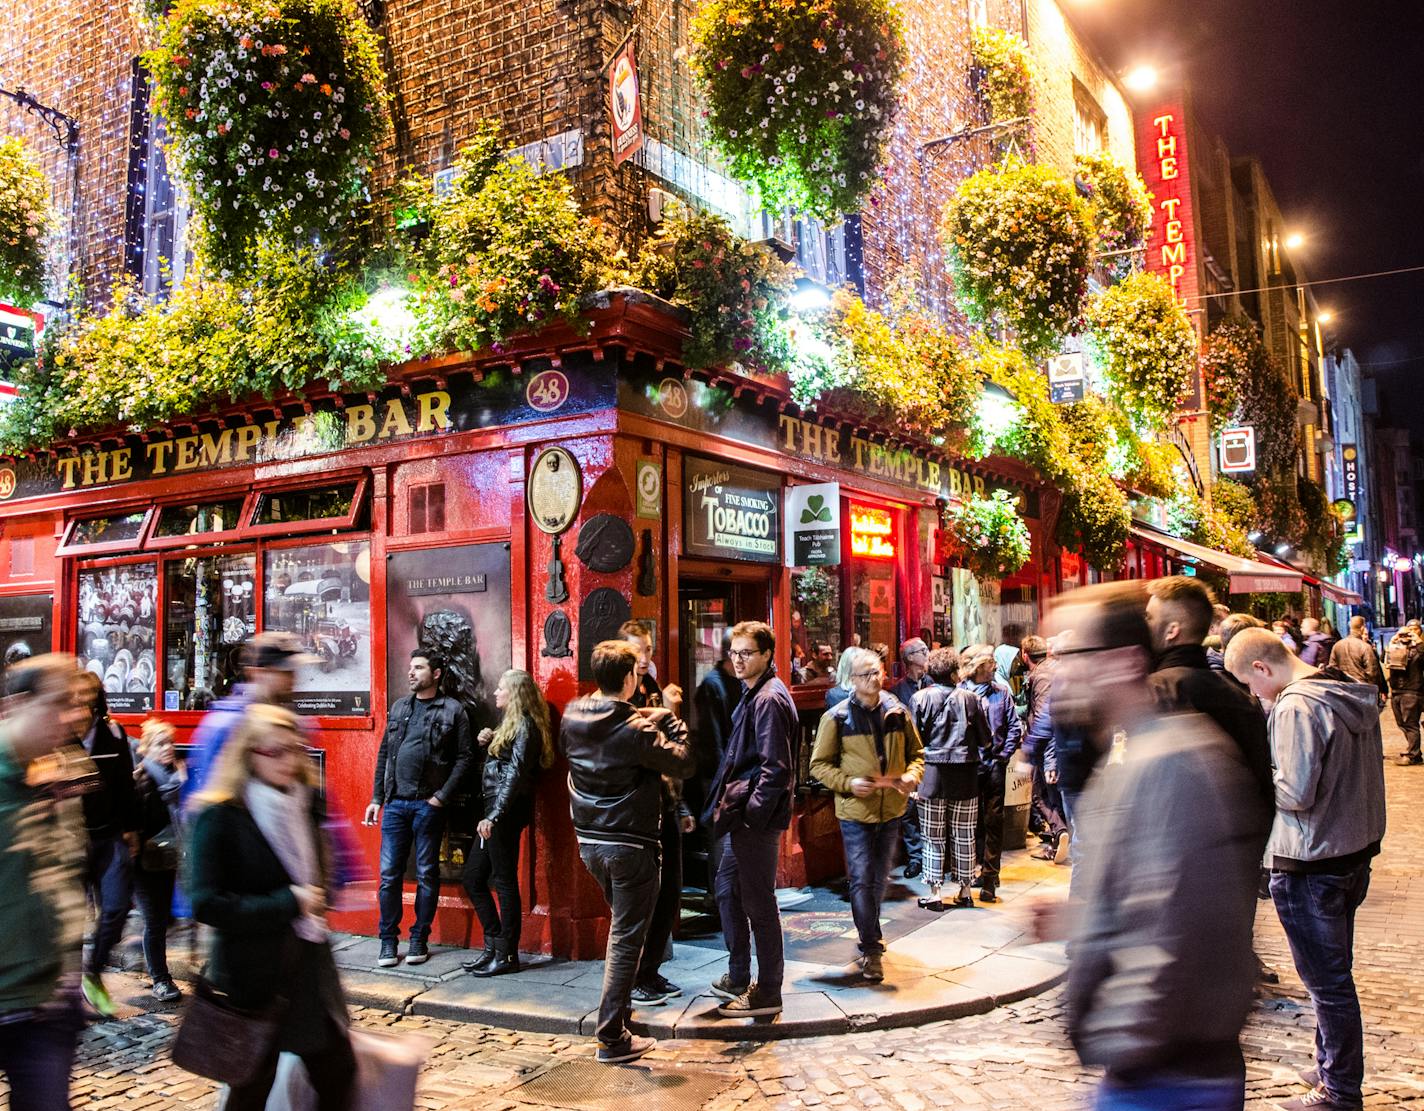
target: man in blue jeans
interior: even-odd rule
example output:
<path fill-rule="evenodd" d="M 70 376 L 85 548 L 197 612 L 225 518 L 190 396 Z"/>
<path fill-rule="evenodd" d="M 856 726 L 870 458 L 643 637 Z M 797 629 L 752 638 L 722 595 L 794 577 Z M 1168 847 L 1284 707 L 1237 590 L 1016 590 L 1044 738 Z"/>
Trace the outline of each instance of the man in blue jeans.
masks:
<path fill-rule="evenodd" d="M 380 967 L 392 967 L 400 961 L 398 943 L 403 905 L 404 875 L 412 846 L 415 850 L 417 891 L 406 964 L 417 965 L 429 960 L 428 939 L 439 900 L 439 851 L 446 809 L 458 791 L 472 762 L 470 728 L 466 710 L 457 699 L 440 691 L 445 661 L 426 648 L 415 649 L 407 672 L 411 693 L 392 704 L 377 757 L 372 800 L 365 813 L 364 824 L 374 826 L 382 807 L 379 905 Z"/>
<path fill-rule="evenodd" d="M 1312 1090 L 1281 1105 L 1291 1111 L 1361 1108 L 1364 1065 L 1362 1018 L 1352 972 L 1354 917 L 1368 890 L 1371 859 L 1378 854 L 1385 829 L 1385 794 L 1377 691 L 1372 685 L 1356 682 L 1340 671 L 1315 669 L 1290 653 L 1276 635 L 1260 629 L 1244 629 L 1231 639 L 1225 654 L 1225 668 L 1261 699 L 1272 703 L 1269 725 L 1277 812 L 1268 847 L 1271 895 L 1289 942 L 1296 967 L 1316 1010 L 1315 1069 L 1302 1074 Z"/>

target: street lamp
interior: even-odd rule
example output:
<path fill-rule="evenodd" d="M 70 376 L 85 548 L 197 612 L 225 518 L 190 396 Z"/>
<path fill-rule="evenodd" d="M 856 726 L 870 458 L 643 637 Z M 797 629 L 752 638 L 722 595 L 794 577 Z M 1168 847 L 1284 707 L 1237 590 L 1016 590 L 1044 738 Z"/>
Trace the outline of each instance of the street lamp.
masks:
<path fill-rule="evenodd" d="M 1134 67 L 1126 73 L 1123 79 L 1124 85 L 1131 90 L 1141 92 L 1149 91 L 1155 87 L 1159 76 L 1156 68 L 1149 64 L 1143 63 Z"/>
<path fill-rule="evenodd" d="M 1304 237 L 1300 232 L 1295 232 L 1288 235 L 1285 240 L 1285 246 L 1292 251 L 1301 248 L 1305 241 Z"/>
<path fill-rule="evenodd" d="M 1316 318 L 1319 324 L 1328 324 L 1334 319 L 1334 314 L 1329 311 L 1323 311 L 1318 313 Z"/>

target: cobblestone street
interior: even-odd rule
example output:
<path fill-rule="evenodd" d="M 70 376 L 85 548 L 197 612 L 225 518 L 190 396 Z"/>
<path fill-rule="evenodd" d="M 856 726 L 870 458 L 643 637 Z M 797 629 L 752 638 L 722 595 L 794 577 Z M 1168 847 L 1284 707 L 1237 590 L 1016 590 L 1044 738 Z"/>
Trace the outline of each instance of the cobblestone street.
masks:
<path fill-rule="evenodd" d="M 359 1011 L 359 1024 L 421 1034 L 437 1043 L 420 1087 L 418 1106 L 433 1109 L 503 1109 L 549 1106 L 610 1108 L 634 1099 L 651 1108 L 878 1107 L 916 1109 L 956 1105 L 1044 1110 L 1082 1105 L 1095 1083 L 1092 1075 L 1078 1068 L 1059 1021 L 1060 990 L 979 1016 L 917 1028 L 764 1044 L 683 1041 L 663 1044 L 645 1060 L 652 1070 L 595 1070 L 587 1040 Z M 1373 1107 L 1424 1109 L 1424 982 L 1417 959 L 1424 942 L 1424 868 L 1413 848 L 1424 840 L 1424 769 L 1386 767 L 1390 830 L 1359 920 L 1355 969 L 1364 1005 L 1367 1052 L 1366 1105 Z M 83 1039 L 73 1090 L 75 1108 L 172 1108 L 204 1105 L 212 1086 L 177 1070 L 166 1056 L 177 1012 L 161 1007 L 91 1027 Z M 1309 1004 L 1291 965 L 1282 932 L 1269 903 L 1262 902 L 1258 919 L 1258 949 L 1281 974 L 1281 985 L 1266 991 L 1246 1031 L 1251 1107 L 1270 1107 L 1275 1099 L 1302 1091 L 1294 1073 L 1310 1064 L 1313 1023 Z M 116 994 L 137 1005 L 147 996 L 140 978 L 114 976 Z M 1400 749 L 1398 732 L 1386 717 L 1385 752 Z M 559 1079 L 574 1093 L 544 1100 Z"/>

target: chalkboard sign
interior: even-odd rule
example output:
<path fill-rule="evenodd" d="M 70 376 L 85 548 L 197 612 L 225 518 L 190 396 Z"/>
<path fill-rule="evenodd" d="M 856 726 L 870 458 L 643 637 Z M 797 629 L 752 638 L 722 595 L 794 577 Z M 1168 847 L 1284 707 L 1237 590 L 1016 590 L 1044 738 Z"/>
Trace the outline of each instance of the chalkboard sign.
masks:
<path fill-rule="evenodd" d="M 683 494 L 684 543 L 687 554 L 774 563 L 779 561 L 781 494 L 779 477 L 716 461 L 689 457 L 684 460 Z"/>

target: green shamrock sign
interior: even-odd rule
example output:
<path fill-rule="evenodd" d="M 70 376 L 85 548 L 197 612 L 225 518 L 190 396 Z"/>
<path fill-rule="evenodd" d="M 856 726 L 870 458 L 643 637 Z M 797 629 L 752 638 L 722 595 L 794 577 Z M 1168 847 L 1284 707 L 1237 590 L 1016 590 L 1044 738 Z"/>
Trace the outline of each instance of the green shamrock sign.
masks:
<path fill-rule="evenodd" d="M 811 495 L 807 500 L 806 506 L 802 511 L 800 524 L 812 524 L 818 522 L 829 522 L 833 519 L 830 507 L 825 504 L 824 495 Z"/>

